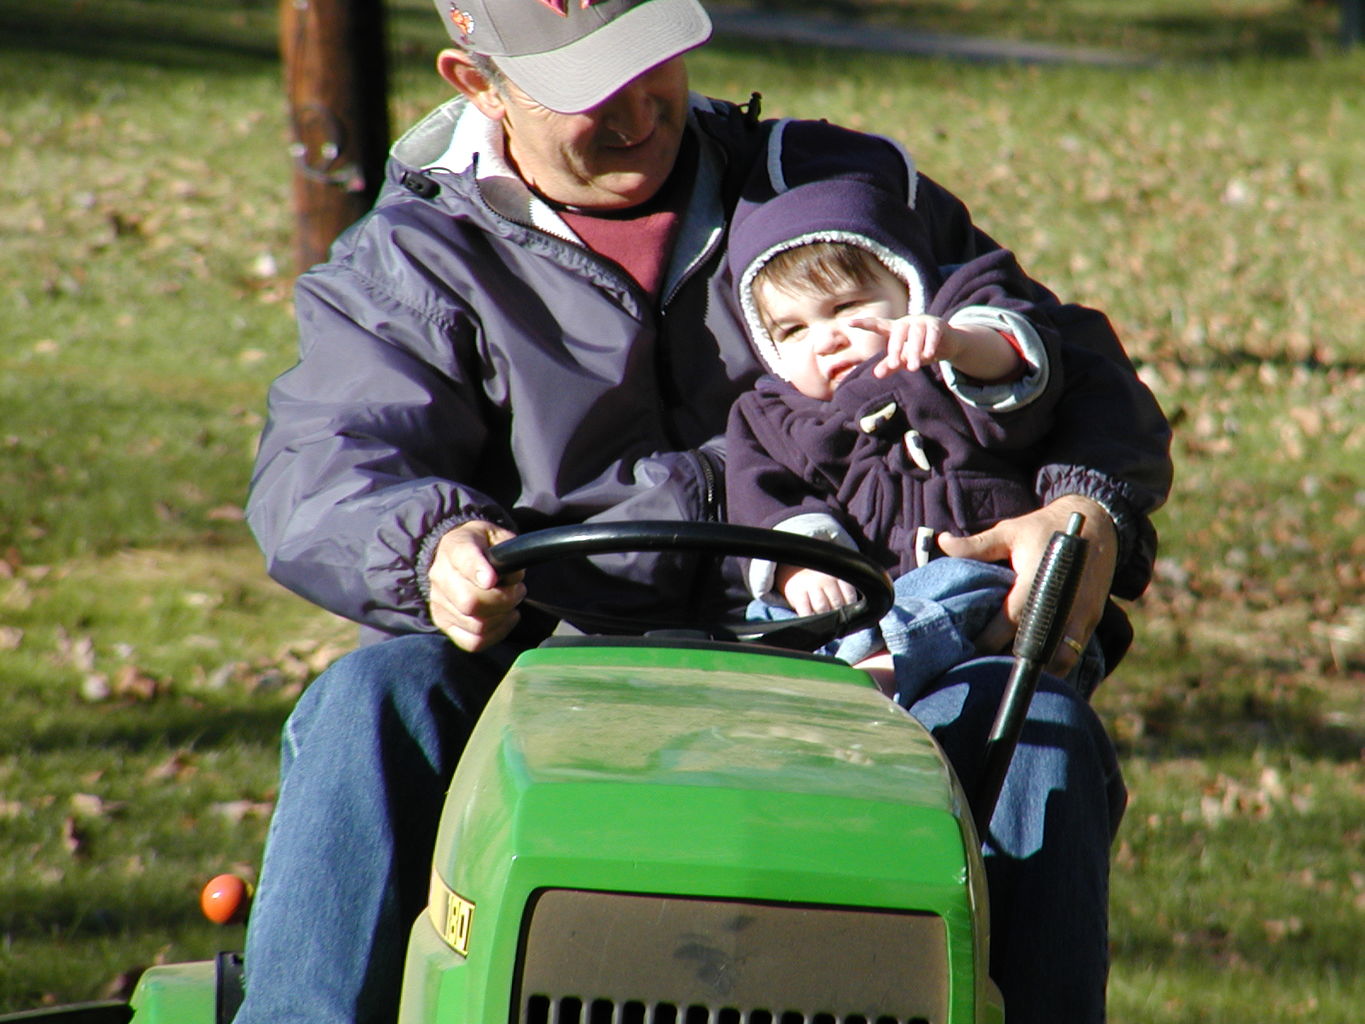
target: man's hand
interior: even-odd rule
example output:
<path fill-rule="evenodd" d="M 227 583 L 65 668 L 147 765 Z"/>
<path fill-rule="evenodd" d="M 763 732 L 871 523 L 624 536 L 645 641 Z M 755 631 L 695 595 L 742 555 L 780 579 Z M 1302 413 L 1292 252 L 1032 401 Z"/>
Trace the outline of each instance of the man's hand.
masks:
<path fill-rule="evenodd" d="M 1054 531 L 1064 530 L 1072 511 L 1086 516 L 1082 534 L 1089 542 L 1082 577 L 1057 650 L 1047 669 L 1062 676 L 1072 668 L 1099 621 L 1112 583 L 1117 552 L 1117 533 L 1107 513 L 1095 501 L 1075 495 L 1063 495 L 1038 511 L 1001 522 L 981 533 L 962 538 L 940 533 L 939 545 L 944 554 L 990 562 L 1008 559 L 1018 577 L 1000 612 L 977 638 L 977 649 L 983 653 L 1003 652 L 1013 639 L 1042 556 Z"/>
<path fill-rule="evenodd" d="M 521 571 L 500 582 L 486 555 L 489 548 L 516 535 L 510 531 L 490 522 L 472 521 L 454 528 L 441 538 L 428 575 L 430 594 L 429 610 L 434 624 L 460 648 L 472 652 L 486 649 L 503 640 L 519 620 L 518 606 L 526 594 Z"/>
<path fill-rule="evenodd" d="M 853 603 L 857 598 L 857 593 L 851 584 L 814 570 L 782 565 L 776 572 L 775 586 L 798 615 L 804 616 L 822 613 Z"/>

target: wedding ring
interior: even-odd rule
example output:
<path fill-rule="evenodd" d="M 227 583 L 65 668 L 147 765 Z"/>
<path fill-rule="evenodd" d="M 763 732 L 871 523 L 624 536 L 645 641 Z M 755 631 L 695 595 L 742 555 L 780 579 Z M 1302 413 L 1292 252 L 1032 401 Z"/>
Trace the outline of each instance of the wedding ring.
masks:
<path fill-rule="evenodd" d="M 1072 649 L 1078 656 L 1083 655 L 1084 651 L 1083 645 L 1072 637 L 1064 635 L 1061 638 L 1062 642 Z"/>

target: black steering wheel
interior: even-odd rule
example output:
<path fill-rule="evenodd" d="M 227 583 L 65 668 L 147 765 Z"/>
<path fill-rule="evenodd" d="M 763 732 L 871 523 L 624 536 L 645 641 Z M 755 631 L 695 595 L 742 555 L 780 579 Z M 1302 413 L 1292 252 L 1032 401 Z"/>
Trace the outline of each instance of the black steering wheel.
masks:
<path fill-rule="evenodd" d="M 641 635 L 654 632 L 699 632 L 712 639 L 757 642 L 791 649 L 814 650 L 838 637 L 877 623 L 890 608 L 895 597 L 888 573 L 861 553 L 829 542 L 778 531 L 729 524 L 680 521 L 649 521 L 589 524 L 554 527 L 524 534 L 490 548 L 489 561 L 501 575 L 566 557 L 641 551 L 694 551 L 717 556 L 747 557 L 818 570 L 855 586 L 860 596 L 853 604 L 820 614 L 773 621 L 734 619 L 692 622 L 657 622 L 621 615 L 589 613 L 528 598 L 526 602 L 558 618 L 607 633 Z"/>

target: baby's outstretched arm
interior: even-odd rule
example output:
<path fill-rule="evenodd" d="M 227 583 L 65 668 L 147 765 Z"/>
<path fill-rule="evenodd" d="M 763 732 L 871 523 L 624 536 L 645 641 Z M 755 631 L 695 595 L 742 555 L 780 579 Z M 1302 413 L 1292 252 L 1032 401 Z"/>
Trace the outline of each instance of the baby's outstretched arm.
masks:
<path fill-rule="evenodd" d="M 847 322 L 850 327 L 873 331 L 886 339 L 886 354 L 873 371 L 878 378 L 884 378 L 899 370 L 918 370 L 934 362 L 948 362 L 960 373 L 984 381 L 1000 380 L 1016 373 L 1021 365 L 1020 354 L 1007 338 L 993 328 L 981 325 L 952 326 L 940 317 L 923 314 L 913 314 L 891 320 L 874 317 L 857 317 Z"/>

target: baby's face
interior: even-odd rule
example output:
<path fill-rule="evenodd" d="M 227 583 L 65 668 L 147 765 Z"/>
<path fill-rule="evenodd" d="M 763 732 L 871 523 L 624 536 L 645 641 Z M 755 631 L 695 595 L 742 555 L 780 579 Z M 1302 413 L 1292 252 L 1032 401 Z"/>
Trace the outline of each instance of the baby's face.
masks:
<path fill-rule="evenodd" d="M 906 315 L 909 291 L 903 281 L 884 268 L 877 267 L 874 282 L 867 285 L 849 282 L 824 293 L 787 291 L 764 281 L 755 288 L 755 301 L 763 321 L 775 343 L 784 375 L 803 395 L 827 401 L 847 375 L 860 363 L 885 352 L 885 333 L 847 326 L 850 319 L 872 317 L 890 320 Z"/>

